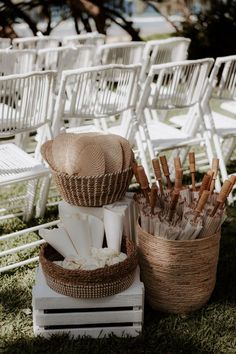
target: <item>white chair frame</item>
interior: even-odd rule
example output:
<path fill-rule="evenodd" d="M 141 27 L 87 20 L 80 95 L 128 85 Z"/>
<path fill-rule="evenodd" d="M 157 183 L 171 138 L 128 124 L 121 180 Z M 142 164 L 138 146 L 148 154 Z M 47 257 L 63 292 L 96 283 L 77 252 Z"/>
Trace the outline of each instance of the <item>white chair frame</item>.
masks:
<path fill-rule="evenodd" d="M 142 69 L 140 75 L 140 81 L 143 83 L 147 77 L 149 71 L 153 65 L 163 64 L 165 63 L 181 61 L 186 60 L 188 55 L 188 50 L 191 40 L 187 38 L 183 37 L 172 37 L 167 39 L 157 40 L 152 40 L 147 42 L 144 49 L 143 58 L 143 64 Z"/>
<path fill-rule="evenodd" d="M 76 129 L 69 130 L 77 132 L 87 131 L 88 127 L 81 126 L 85 121 L 94 122 L 92 126 L 96 131 L 99 128 L 110 132 L 106 125 L 102 122 L 113 116 L 125 113 L 127 120 L 130 119 L 129 129 L 119 133 L 129 140 L 131 144 L 136 143 L 140 157 L 147 170 L 148 170 L 146 159 L 141 142 L 135 111 L 138 91 L 138 81 L 140 70 L 140 65 L 105 65 L 84 69 L 65 71 L 62 74 L 62 79 L 56 104 L 53 132 L 56 136 L 64 125 L 64 120 L 75 120 L 75 118 L 80 120 Z M 68 105 L 65 104 L 68 100 Z"/>
<path fill-rule="evenodd" d="M 207 78 L 211 67 L 213 63 L 213 59 L 203 59 L 199 60 L 185 61 L 156 65 L 152 66 L 144 85 L 137 109 L 137 114 L 139 122 L 143 129 L 150 158 L 151 160 L 162 151 L 171 150 L 176 149 L 176 153 L 180 155 L 182 162 L 186 159 L 187 153 L 191 146 L 202 143 L 206 144 L 206 151 L 209 164 L 214 156 L 212 145 L 204 124 L 203 113 L 200 105 Z M 148 122 L 144 115 L 145 110 L 161 110 L 168 111 L 185 108 L 191 109 L 194 114 L 189 115 L 188 120 L 181 131 L 167 124 L 155 120 Z M 150 136 L 158 133 L 158 130 L 162 132 L 160 137 L 155 138 Z"/>

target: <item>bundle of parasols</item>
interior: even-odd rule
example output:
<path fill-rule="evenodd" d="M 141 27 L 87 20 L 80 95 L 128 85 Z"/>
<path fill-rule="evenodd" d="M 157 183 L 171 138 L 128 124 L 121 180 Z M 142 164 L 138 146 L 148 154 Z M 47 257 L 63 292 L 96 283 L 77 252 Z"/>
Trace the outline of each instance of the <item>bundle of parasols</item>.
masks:
<path fill-rule="evenodd" d="M 212 167 L 204 176 L 198 189 L 195 179 L 196 169 L 194 152 L 189 152 L 189 166 L 191 177 L 191 186 L 183 185 L 183 170 L 179 156 L 174 159 L 175 173 L 175 183 L 171 182 L 169 169 L 166 156 L 160 156 L 160 158 L 153 159 L 152 163 L 156 181 L 150 188 L 148 180 L 143 167 L 133 163 L 133 171 L 137 181 L 140 185 L 142 191 L 136 195 L 136 202 L 139 210 L 141 227 L 145 231 L 153 235 L 170 240 L 192 240 L 207 237 L 215 234 L 220 231 L 222 223 L 225 221 L 226 217 L 225 205 L 227 198 L 231 192 L 236 181 L 236 176 L 232 175 L 229 179 L 224 182 L 219 193 L 215 193 L 215 182 L 217 178 L 219 162 L 218 158 L 212 160 Z"/>

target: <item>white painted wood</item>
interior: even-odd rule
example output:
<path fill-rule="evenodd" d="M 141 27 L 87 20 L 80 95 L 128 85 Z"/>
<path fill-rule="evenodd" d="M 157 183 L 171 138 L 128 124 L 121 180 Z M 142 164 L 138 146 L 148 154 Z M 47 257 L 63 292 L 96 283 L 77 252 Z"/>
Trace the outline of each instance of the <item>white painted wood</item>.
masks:
<path fill-rule="evenodd" d="M 40 266 L 36 275 L 36 284 L 33 288 L 33 307 L 36 309 L 40 309 L 44 310 L 48 309 L 73 308 L 93 308 L 95 307 L 100 308 L 130 306 L 142 306 L 144 287 L 143 283 L 140 282 L 139 277 L 139 270 L 137 270 L 136 277 L 134 283 L 127 289 L 121 293 L 115 295 L 102 298 L 94 299 L 78 299 L 70 297 L 65 296 L 61 294 L 55 292 L 47 286 L 44 276 Z"/>
<path fill-rule="evenodd" d="M 142 331 L 144 300 L 144 287 L 139 277 L 139 269 L 137 269 L 135 280 L 133 284 L 127 290 L 115 295 L 103 298 L 95 299 L 77 299 L 65 296 L 55 292 L 47 286 L 41 267 L 39 267 L 36 276 L 36 283 L 33 289 L 33 322 L 35 335 L 40 335 L 47 337 L 53 334 L 68 333 L 72 336 L 79 336 L 88 335 L 95 338 L 102 337 L 112 333 L 118 336 L 136 336 Z"/>
<path fill-rule="evenodd" d="M 79 325 L 83 324 L 84 325 L 93 323 L 94 324 L 114 323 L 135 322 L 142 322 L 142 309 L 134 310 L 130 310 L 112 311 L 97 312 L 96 310 L 88 312 L 79 312 L 57 313 L 52 313 L 48 314 L 41 310 L 35 310 L 36 319 L 35 324 L 42 327 L 42 326 L 69 325 Z"/>

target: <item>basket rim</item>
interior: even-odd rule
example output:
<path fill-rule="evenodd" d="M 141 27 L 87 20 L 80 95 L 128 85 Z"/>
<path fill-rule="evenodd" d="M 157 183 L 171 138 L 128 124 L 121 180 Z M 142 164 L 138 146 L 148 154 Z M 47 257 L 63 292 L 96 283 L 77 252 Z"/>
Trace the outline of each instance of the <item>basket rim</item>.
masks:
<path fill-rule="evenodd" d="M 140 225 L 139 226 L 139 221 L 137 221 L 137 228 L 141 230 L 140 231 L 147 236 L 150 237 L 166 242 L 170 244 L 177 244 L 175 243 L 182 244 L 186 243 L 191 244 L 189 243 L 203 242 L 207 240 L 209 240 L 217 236 L 220 237 L 221 231 L 221 229 L 213 235 L 197 239 L 189 240 L 171 240 L 163 238 L 162 237 L 153 235 L 149 233 L 142 229 Z"/>
<path fill-rule="evenodd" d="M 61 177 L 64 177 L 68 179 L 96 179 L 100 178 L 109 177 L 115 176 L 119 174 L 123 174 L 126 173 L 131 172 L 132 168 L 133 167 L 130 167 L 126 169 L 118 171 L 111 173 L 91 176 L 79 176 L 78 174 L 74 174 L 70 175 L 64 172 L 57 171 L 55 170 L 50 166 L 51 172 Z"/>
<path fill-rule="evenodd" d="M 138 254 L 137 245 L 135 245 L 133 241 L 129 240 L 127 236 L 123 235 L 123 239 L 126 244 L 128 241 L 131 248 L 130 256 L 128 254 L 126 259 L 120 262 L 113 265 L 98 268 L 94 270 L 72 269 L 67 269 L 61 266 L 46 258 L 45 253 L 46 247 L 50 247 L 56 252 L 60 255 L 60 253 L 55 250 L 50 244 L 44 243 L 41 247 L 39 255 L 39 259 L 43 269 L 45 265 L 51 265 L 55 271 L 59 272 L 61 277 L 65 278 L 66 274 L 72 278 L 79 276 L 84 277 L 88 276 L 93 277 L 100 276 L 102 271 L 105 278 L 111 276 L 111 272 L 114 271 L 114 273 L 122 268 L 126 269 L 130 271 L 137 266 L 133 267 L 132 263 L 132 259 L 136 259 L 138 263 Z M 87 282 L 91 284 L 91 280 Z M 63 271 L 64 274 L 60 273 Z M 86 283 L 83 280 L 81 281 Z"/>

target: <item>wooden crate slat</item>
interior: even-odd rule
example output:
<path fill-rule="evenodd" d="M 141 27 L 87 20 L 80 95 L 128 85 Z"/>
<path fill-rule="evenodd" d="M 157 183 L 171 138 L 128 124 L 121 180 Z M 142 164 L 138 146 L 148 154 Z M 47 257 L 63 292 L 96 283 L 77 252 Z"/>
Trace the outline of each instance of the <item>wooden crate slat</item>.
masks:
<path fill-rule="evenodd" d="M 36 325 L 41 326 L 50 326 L 63 324 L 64 325 L 68 325 L 85 324 L 83 325 L 94 323 L 94 324 L 105 323 L 110 323 L 133 322 L 142 322 L 142 310 L 131 310 L 129 311 L 117 311 L 95 312 L 71 313 L 62 313 L 46 314 L 42 311 L 35 311 L 36 319 Z"/>

